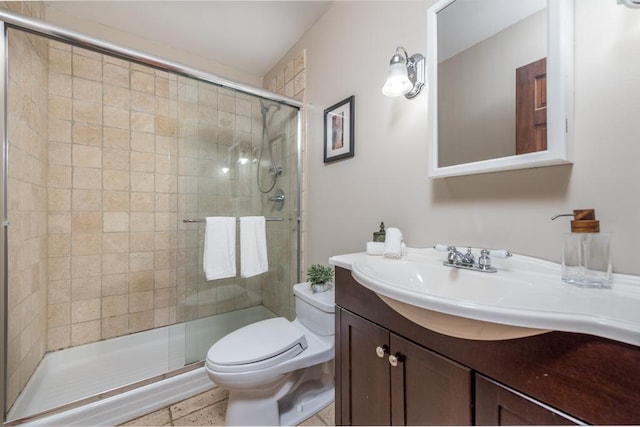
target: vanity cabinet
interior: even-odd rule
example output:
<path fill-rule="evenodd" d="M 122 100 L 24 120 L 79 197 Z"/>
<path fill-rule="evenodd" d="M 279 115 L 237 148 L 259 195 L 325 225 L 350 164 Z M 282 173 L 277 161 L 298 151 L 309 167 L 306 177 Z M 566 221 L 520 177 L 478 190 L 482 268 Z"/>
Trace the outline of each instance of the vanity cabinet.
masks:
<path fill-rule="evenodd" d="M 504 425 L 575 425 L 575 421 L 570 419 L 566 415 L 543 404 L 506 387 L 488 378 L 477 374 L 475 384 L 475 400 L 476 404 L 475 419 L 475 424 L 487 426 Z"/>
<path fill-rule="evenodd" d="M 348 404 L 343 407 L 341 423 L 351 425 L 470 425 L 472 418 L 471 391 L 472 375 L 470 370 L 431 351 L 345 310 L 339 308 L 341 351 L 339 355 L 342 372 L 340 387 L 344 396 L 348 396 Z"/>
<path fill-rule="evenodd" d="M 640 424 L 640 350 L 634 346 L 590 335 L 560 332 L 550 332 L 530 337 L 498 341 L 484 341 L 460 339 L 440 334 L 413 323 L 390 308 L 374 293 L 356 282 L 348 269 L 336 267 L 336 425 L 430 425 L 487 425 L 628 424 Z M 389 355 L 399 359 L 394 367 L 389 362 Z"/>

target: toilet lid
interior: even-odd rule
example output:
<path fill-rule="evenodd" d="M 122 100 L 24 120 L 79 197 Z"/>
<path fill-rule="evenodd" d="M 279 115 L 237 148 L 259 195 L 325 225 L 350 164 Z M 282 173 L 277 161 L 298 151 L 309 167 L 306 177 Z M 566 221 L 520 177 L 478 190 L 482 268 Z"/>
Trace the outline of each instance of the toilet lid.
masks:
<path fill-rule="evenodd" d="M 285 318 L 280 317 L 265 320 L 248 325 L 233 332 L 222 338 L 210 348 L 207 354 L 207 365 L 217 370 L 229 372 L 241 370 L 247 370 L 264 369 L 296 356 L 307 347 L 306 339 L 302 331 Z"/>

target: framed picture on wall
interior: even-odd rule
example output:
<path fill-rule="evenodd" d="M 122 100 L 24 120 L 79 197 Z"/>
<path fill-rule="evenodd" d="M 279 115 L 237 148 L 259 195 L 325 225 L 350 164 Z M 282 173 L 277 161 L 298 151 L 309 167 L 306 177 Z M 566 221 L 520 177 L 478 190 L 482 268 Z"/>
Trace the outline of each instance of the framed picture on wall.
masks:
<path fill-rule="evenodd" d="M 324 110 L 324 164 L 345 158 L 354 157 L 354 111 L 355 107 L 354 103 L 355 97 L 352 96 Z"/>

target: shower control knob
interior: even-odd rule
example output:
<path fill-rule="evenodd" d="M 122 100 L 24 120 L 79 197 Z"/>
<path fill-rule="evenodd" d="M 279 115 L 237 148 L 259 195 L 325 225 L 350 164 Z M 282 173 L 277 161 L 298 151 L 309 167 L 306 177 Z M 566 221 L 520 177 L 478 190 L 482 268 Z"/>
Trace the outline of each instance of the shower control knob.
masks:
<path fill-rule="evenodd" d="M 376 354 L 379 358 L 383 358 L 385 355 L 389 353 L 389 347 L 386 345 L 382 345 L 384 346 L 378 346 L 376 349 Z"/>

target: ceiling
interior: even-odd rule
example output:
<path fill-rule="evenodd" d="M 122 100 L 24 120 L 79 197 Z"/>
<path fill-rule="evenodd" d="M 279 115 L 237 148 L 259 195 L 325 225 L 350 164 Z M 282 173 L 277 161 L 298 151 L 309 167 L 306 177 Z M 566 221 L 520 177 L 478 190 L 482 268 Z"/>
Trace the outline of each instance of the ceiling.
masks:
<path fill-rule="evenodd" d="M 232 1 L 45 1 L 46 7 L 82 20 L 95 22 L 114 29 L 167 45 L 259 77 L 264 76 L 288 51 L 328 8 L 330 1 L 254 1 L 236 0 Z"/>

